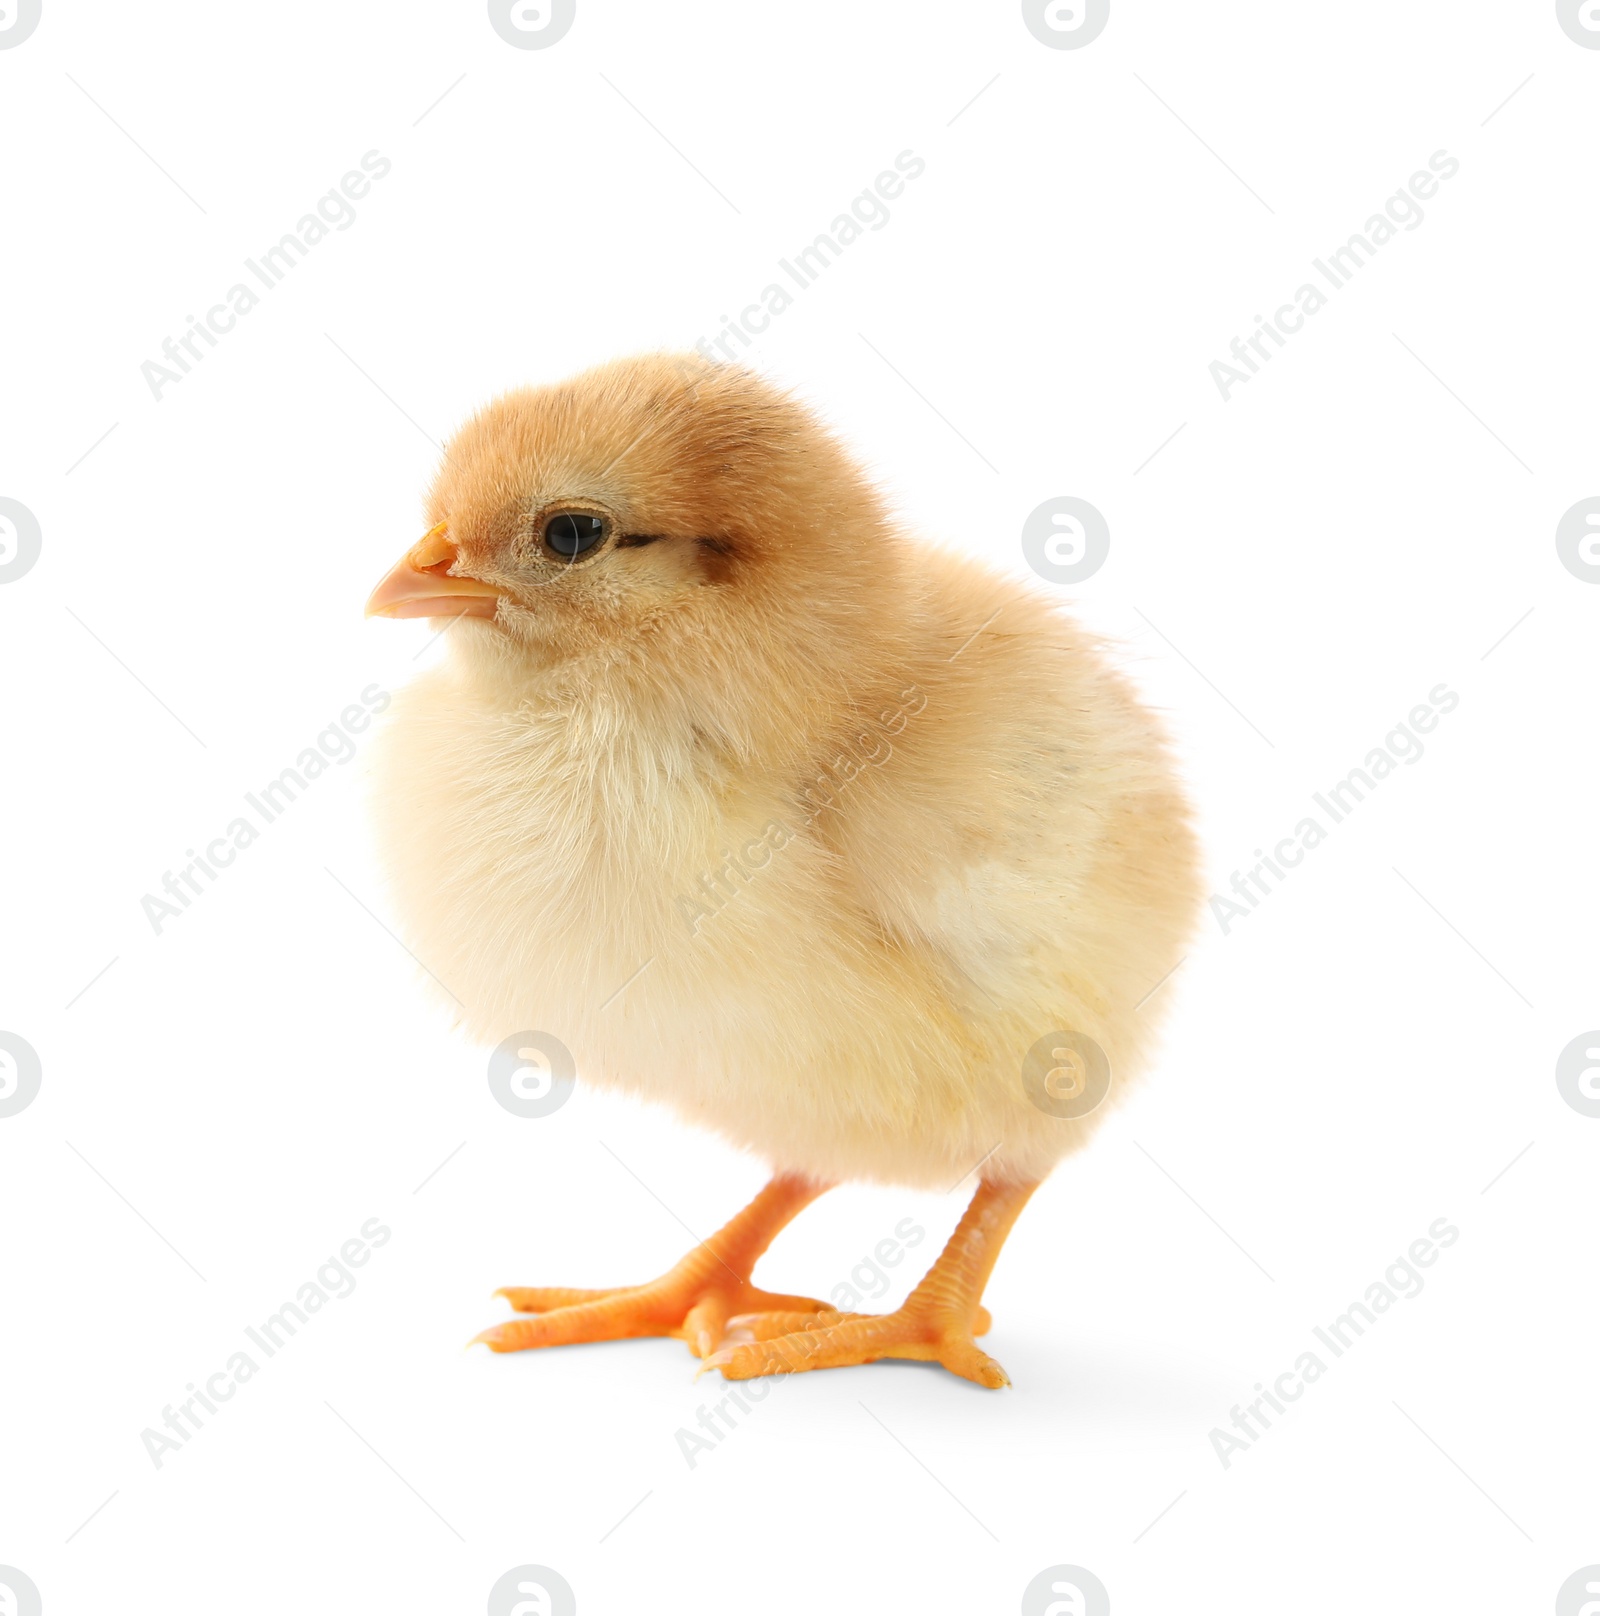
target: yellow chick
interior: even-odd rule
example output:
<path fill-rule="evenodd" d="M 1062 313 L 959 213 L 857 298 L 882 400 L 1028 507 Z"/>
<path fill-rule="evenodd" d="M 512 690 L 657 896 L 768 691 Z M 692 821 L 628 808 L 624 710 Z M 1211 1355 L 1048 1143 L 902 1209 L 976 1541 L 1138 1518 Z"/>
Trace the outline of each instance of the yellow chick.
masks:
<path fill-rule="evenodd" d="M 774 1176 L 751 1205 L 656 1281 L 607 1291 L 517 1287 L 502 1292 L 521 1315 L 478 1337 L 496 1350 L 673 1334 L 730 1379 L 896 1358 L 933 1360 L 986 1387 L 1008 1379 L 973 1339 L 989 1325 L 980 1298 L 1004 1240 L 1036 1185 L 1090 1134 L 1150 1058 L 1155 1016 L 1145 997 L 1179 962 L 1199 905 L 1196 842 L 1160 727 L 1090 638 L 1034 589 L 904 535 L 856 461 L 802 404 L 751 372 L 657 355 L 600 366 L 563 384 L 508 393 L 476 414 L 450 442 L 427 503 L 430 530 L 373 592 L 369 613 L 445 619 L 449 654 L 401 693 L 375 746 L 379 840 L 408 940 L 462 1001 L 465 1030 L 489 1046 L 526 1027 L 555 1035 L 574 1055 L 580 1080 L 655 1101 L 770 1163 Z M 874 1317 L 755 1287 L 751 1270 L 778 1231 L 825 1188 L 849 1179 L 945 1190 L 979 1169 L 978 1190 L 944 1252 L 899 1310 Z"/>

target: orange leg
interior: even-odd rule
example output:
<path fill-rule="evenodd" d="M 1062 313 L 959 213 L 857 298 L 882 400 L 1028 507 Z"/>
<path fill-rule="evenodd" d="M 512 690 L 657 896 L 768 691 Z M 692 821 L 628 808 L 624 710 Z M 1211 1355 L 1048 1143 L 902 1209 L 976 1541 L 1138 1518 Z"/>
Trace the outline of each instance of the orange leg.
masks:
<path fill-rule="evenodd" d="M 955 1373 L 992 1389 L 1010 1384 L 1002 1367 L 976 1346 L 974 1337 L 988 1327 L 988 1316 L 979 1303 L 1003 1243 L 1036 1185 L 1011 1186 L 983 1181 L 939 1259 L 899 1309 L 885 1316 L 827 1314 L 811 1323 L 781 1316 L 781 1309 L 733 1317 L 731 1341 L 708 1357 L 706 1367 L 720 1368 L 725 1378 L 736 1379 L 866 1363 L 889 1357 L 938 1362 Z"/>
<path fill-rule="evenodd" d="M 670 1335 L 687 1341 L 696 1356 L 707 1357 L 722 1339 L 728 1319 L 736 1313 L 781 1312 L 808 1316 L 833 1312 L 826 1303 L 805 1297 L 768 1293 L 750 1283 L 751 1270 L 779 1231 L 829 1186 L 782 1174 L 767 1184 L 750 1205 L 661 1277 L 645 1285 L 596 1290 L 561 1288 L 507 1288 L 499 1291 L 518 1312 L 539 1315 L 495 1325 L 475 1338 L 498 1353 L 565 1344 Z"/>

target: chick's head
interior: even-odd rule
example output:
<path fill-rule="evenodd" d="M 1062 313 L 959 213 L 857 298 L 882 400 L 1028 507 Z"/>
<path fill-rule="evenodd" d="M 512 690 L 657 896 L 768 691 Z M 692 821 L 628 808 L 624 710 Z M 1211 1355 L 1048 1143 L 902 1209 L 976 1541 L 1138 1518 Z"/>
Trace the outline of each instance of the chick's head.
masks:
<path fill-rule="evenodd" d="M 697 642 L 748 643 L 758 628 L 765 645 L 844 637 L 898 563 L 879 495 L 825 428 L 797 401 L 750 372 L 684 355 L 619 360 L 557 385 L 510 392 L 476 413 L 450 441 L 428 498 L 429 532 L 377 587 L 367 609 L 374 615 L 463 618 L 460 629 L 549 661 L 604 652 L 687 649 Z"/>

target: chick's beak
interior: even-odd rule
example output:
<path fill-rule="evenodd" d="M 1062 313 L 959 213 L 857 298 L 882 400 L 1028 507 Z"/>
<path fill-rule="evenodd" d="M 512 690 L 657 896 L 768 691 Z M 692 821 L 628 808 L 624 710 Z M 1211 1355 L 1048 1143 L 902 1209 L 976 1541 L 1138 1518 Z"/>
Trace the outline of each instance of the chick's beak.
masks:
<path fill-rule="evenodd" d="M 378 584 L 366 605 L 366 615 L 396 618 L 473 616 L 491 619 L 495 613 L 499 591 L 476 579 L 449 575 L 458 557 L 457 546 L 446 536 L 446 524 L 440 523 L 429 531 Z"/>

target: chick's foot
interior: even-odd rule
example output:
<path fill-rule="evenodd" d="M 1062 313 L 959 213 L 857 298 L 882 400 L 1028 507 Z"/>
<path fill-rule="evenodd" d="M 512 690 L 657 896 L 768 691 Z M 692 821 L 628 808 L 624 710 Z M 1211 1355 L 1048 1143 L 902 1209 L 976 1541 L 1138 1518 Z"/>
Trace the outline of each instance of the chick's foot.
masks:
<path fill-rule="evenodd" d="M 509 1287 L 500 1291 L 519 1313 L 537 1315 L 495 1325 L 474 1338 L 500 1353 L 546 1346 L 670 1335 L 686 1341 L 697 1356 L 706 1357 L 722 1342 L 729 1319 L 738 1314 L 779 1313 L 800 1319 L 835 1313 L 827 1303 L 812 1298 L 767 1292 L 749 1280 L 755 1264 L 780 1229 L 826 1187 L 785 1175 L 770 1182 L 749 1206 L 660 1278 L 643 1285 L 603 1289 Z"/>
<path fill-rule="evenodd" d="M 719 1368 L 727 1379 L 740 1380 L 761 1376 L 870 1363 L 886 1357 L 938 1362 L 955 1373 L 992 1389 L 1011 1383 L 1003 1368 L 974 1344 L 972 1326 L 963 1318 L 939 1315 L 909 1305 L 893 1313 L 879 1316 L 856 1316 L 816 1329 L 801 1328 L 768 1340 L 742 1344 L 730 1342 L 708 1356 L 707 1368 Z"/>
<path fill-rule="evenodd" d="M 706 1368 L 718 1368 L 728 1380 L 870 1363 L 886 1357 L 937 1362 L 958 1375 L 993 1389 L 1011 1383 L 1002 1366 L 976 1346 L 974 1337 L 987 1331 L 991 1319 L 979 1301 L 1005 1238 L 1035 1187 L 982 1183 L 942 1255 L 899 1310 L 880 1316 L 829 1312 L 807 1318 L 782 1309 L 731 1318 L 728 1341 L 706 1359 Z"/>

